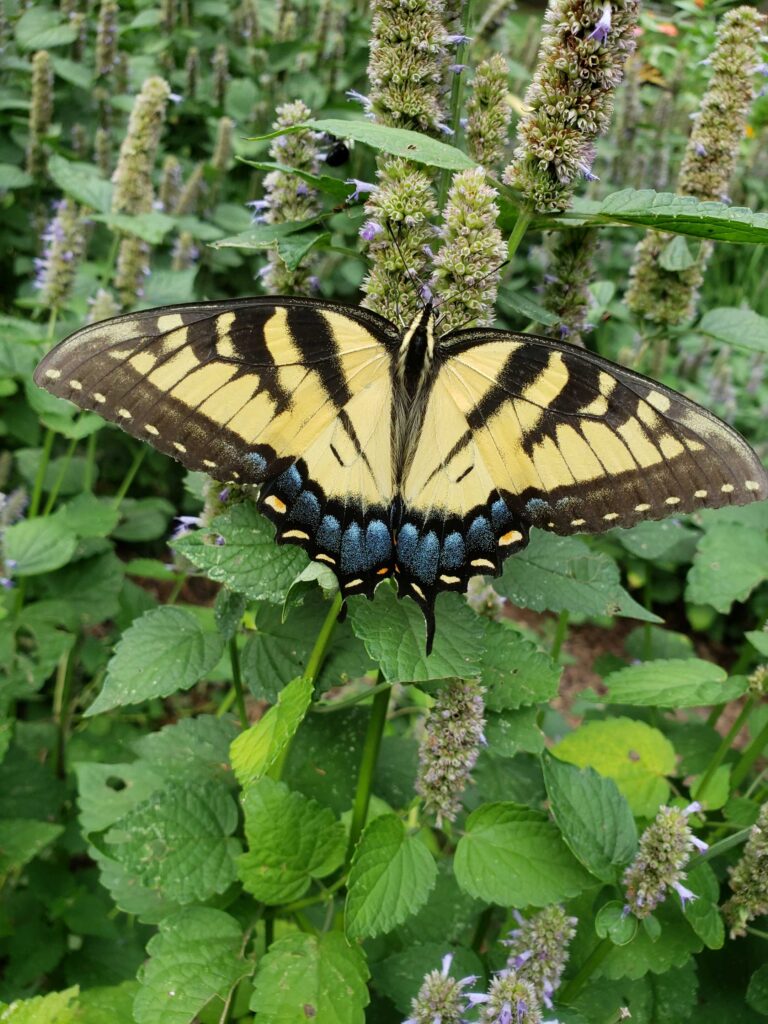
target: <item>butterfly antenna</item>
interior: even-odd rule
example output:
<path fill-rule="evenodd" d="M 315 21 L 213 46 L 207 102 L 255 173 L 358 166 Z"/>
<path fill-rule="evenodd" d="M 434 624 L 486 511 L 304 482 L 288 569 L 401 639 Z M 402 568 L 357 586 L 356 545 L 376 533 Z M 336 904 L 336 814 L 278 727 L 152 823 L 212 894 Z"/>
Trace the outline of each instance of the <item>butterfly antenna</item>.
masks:
<path fill-rule="evenodd" d="M 432 293 L 429 285 L 424 282 L 413 268 L 409 267 L 390 222 L 387 220 L 386 225 L 393 243 L 403 264 L 406 276 L 411 280 L 417 282 L 419 286 L 419 290 L 418 295 L 424 306 L 432 300 Z"/>

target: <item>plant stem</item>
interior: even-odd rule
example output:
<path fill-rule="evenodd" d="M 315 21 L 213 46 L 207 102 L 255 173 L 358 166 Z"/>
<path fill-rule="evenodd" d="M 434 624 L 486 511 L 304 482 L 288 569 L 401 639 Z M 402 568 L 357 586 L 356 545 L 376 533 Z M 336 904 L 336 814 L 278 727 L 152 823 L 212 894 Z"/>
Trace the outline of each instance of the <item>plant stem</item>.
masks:
<path fill-rule="evenodd" d="M 724 758 L 730 749 L 732 741 L 739 731 L 754 706 L 755 698 L 750 696 L 745 702 L 741 711 L 727 733 L 723 738 L 708 767 L 696 792 L 696 798 L 704 804 L 704 795 L 713 776 L 722 763 Z"/>
<path fill-rule="evenodd" d="M 464 90 L 464 71 L 455 72 L 452 83 L 449 106 L 448 125 L 452 130 L 451 143 L 458 148 L 461 144 L 463 133 L 461 126 L 461 109 Z M 438 198 L 438 207 L 442 211 L 445 206 L 453 172 L 448 169 L 443 169 L 440 175 Z M 472 23 L 474 0 L 465 0 L 463 7 L 463 19 L 461 31 L 462 36 L 468 37 Z M 461 42 L 457 47 L 455 59 L 455 64 L 462 65 L 468 50 L 468 42 Z"/>
<path fill-rule="evenodd" d="M 48 516 L 52 510 L 57 498 L 69 465 L 75 450 L 78 442 L 78 438 L 72 438 L 62 461 L 62 465 L 60 470 L 50 492 L 42 513 L 43 516 Z"/>
<path fill-rule="evenodd" d="M 324 714 L 334 713 L 346 709 L 372 697 L 379 692 L 390 688 L 391 683 L 381 683 L 370 689 L 363 690 L 346 699 L 333 702 L 319 702 L 311 706 L 311 710 L 315 713 Z M 424 709 L 414 709 L 421 713 Z"/>
<path fill-rule="evenodd" d="M 569 613 L 567 609 L 563 609 L 559 615 L 556 630 L 552 645 L 551 656 L 554 661 L 558 663 L 563 643 L 567 634 L 567 630 L 569 621 Z"/>
<path fill-rule="evenodd" d="M 54 764 L 58 778 L 65 778 L 66 746 L 69 726 L 72 683 L 80 642 L 78 638 L 71 648 L 60 658 L 57 668 L 53 699 L 53 715 L 57 730 L 54 751 Z"/>
<path fill-rule="evenodd" d="M 700 863 L 713 859 L 726 852 L 732 848 L 746 842 L 751 832 L 751 827 L 747 827 L 737 832 L 714 843 L 704 852 L 691 859 L 687 870 L 692 870 Z"/>
<path fill-rule="evenodd" d="M 353 809 L 345 865 L 345 872 L 349 868 L 356 846 L 366 822 L 371 794 L 374 773 L 386 720 L 391 687 L 375 693 L 365 739 Z"/>
<path fill-rule="evenodd" d="M 229 653 L 233 679 L 233 690 L 234 694 L 241 726 L 244 730 L 248 728 L 249 722 L 245 705 L 239 656 L 239 652 L 237 646 L 236 637 L 233 636 L 229 642 Z"/>
<path fill-rule="evenodd" d="M 756 737 L 752 741 L 743 753 L 732 774 L 731 779 L 732 789 L 737 788 L 745 778 L 754 763 L 760 755 L 768 742 L 768 720 Z"/>
<path fill-rule="evenodd" d="M 518 211 L 518 215 L 514 227 L 507 243 L 508 259 L 512 260 L 524 236 L 533 216 L 533 209 L 529 206 L 523 206 Z"/>
<path fill-rule="evenodd" d="M 768 932 L 749 926 L 746 929 L 747 933 L 763 939 L 768 941 Z"/>
<path fill-rule="evenodd" d="M 146 446 L 142 446 L 135 454 L 131 464 L 113 500 L 113 507 L 118 509 L 128 491 L 135 476 L 139 469 L 147 451 Z"/>
<path fill-rule="evenodd" d="M 44 481 L 50 458 L 56 432 L 50 428 L 46 428 L 41 454 L 33 486 L 32 494 L 28 511 L 28 517 L 31 518 L 38 514 L 43 488 Z"/>
<path fill-rule="evenodd" d="M 342 598 L 339 592 L 334 599 L 324 621 L 304 671 L 304 677 L 308 679 L 314 683 L 319 673 L 332 634 L 342 607 Z"/>
<path fill-rule="evenodd" d="M 576 975 L 566 983 L 558 994 L 558 1000 L 568 1005 L 581 991 L 599 965 L 605 960 L 615 946 L 607 936 L 601 940 L 593 950 Z"/>
<path fill-rule="evenodd" d="M 86 445 L 86 459 L 84 473 L 83 490 L 86 492 L 92 492 L 93 488 L 95 460 L 96 458 L 96 444 L 97 432 L 95 431 L 89 435 Z"/>
<path fill-rule="evenodd" d="M 712 728 L 714 728 L 722 713 L 726 705 L 724 704 L 720 704 L 712 708 L 712 709 L 706 720 L 706 725 Z"/>

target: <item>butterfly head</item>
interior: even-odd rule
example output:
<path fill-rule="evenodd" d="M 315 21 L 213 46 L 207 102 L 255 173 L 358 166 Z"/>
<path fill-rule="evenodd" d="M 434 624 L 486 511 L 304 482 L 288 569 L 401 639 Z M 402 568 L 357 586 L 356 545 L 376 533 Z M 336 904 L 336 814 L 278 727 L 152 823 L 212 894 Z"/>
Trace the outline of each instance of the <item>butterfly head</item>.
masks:
<path fill-rule="evenodd" d="M 398 375 L 409 395 L 415 395 L 419 390 L 428 376 L 434 358 L 436 323 L 436 316 L 431 299 L 419 310 L 402 336 L 397 359 Z"/>

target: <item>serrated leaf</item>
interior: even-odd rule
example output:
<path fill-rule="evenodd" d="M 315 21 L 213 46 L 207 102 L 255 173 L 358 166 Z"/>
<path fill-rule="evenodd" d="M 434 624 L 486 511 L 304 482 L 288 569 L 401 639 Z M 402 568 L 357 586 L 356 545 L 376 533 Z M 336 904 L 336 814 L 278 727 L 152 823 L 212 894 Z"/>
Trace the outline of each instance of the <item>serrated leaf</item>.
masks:
<path fill-rule="evenodd" d="M 696 899 L 687 901 L 684 911 L 685 916 L 694 931 L 709 949 L 720 949 L 725 943 L 725 927 L 718 905 L 720 894 L 720 887 L 716 875 L 708 863 L 700 863 L 687 872 L 685 885 L 696 895 Z"/>
<path fill-rule="evenodd" d="M 119 863 L 94 846 L 89 846 L 88 851 L 89 856 L 99 867 L 99 882 L 109 893 L 116 907 L 120 910 L 135 917 L 141 922 L 148 924 L 157 924 L 170 914 L 178 910 L 178 904 L 164 897 L 159 891 L 143 885 L 136 875 L 125 868 Z"/>
<path fill-rule="evenodd" d="M 265 774 L 287 747 L 302 721 L 310 705 L 313 688 L 312 681 L 300 676 L 288 684 L 282 691 L 276 704 L 255 725 L 244 731 L 233 741 L 230 750 L 231 764 L 240 785 L 243 789 Z"/>
<path fill-rule="evenodd" d="M 626 549 L 636 556 L 652 561 L 663 560 L 685 544 L 691 544 L 695 550 L 699 534 L 677 519 L 666 519 L 668 520 L 642 522 L 629 529 L 616 529 L 611 533 Z"/>
<path fill-rule="evenodd" d="M 163 774 L 165 778 L 176 777 L 189 781 L 193 778 L 221 780 L 230 783 L 234 782 L 229 762 L 229 746 L 240 731 L 234 718 L 211 715 L 202 715 L 195 718 L 184 718 L 155 732 L 150 732 L 140 737 L 132 744 L 143 765 Z"/>
<path fill-rule="evenodd" d="M 425 681 L 456 677 L 479 676 L 481 669 L 481 659 L 484 649 L 484 623 L 458 594 L 441 594 L 436 607 L 437 625 L 432 653 L 426 657 L 426 625 L 421 611 L 413 601 L 397 599 L 392 586 L 382 585 L 377 589 L 374 601 L 354 600 L 350 602 L 350 616 L 354 632 L 364 643 L 367 651 L 388 681 Z"/>
<path fill-rule="evenodd" d="M 209 246 L 214 249 L 233 248 L 251 250 L 263 250 L 273 248 L 280 242 L 318 223 L 322 218 L 318 216 L 299 221 L 289 221 L 272 224 L 254 224 L 235 235 L 215 240 Z"/>
<path fill-rule="evenodd" d="M 331 810 L 288 788 L 284 783 L 263 778 L 249 786 L 242 798 L 248 851 L 238 858 L 238 873 L 245 889 L 259 901 L 269 905 L 288 903 L 301 897 L 308 889 L 312 880 L 325 877 L 341 865 L 344 859 L 346 836 L 344 827 Z"/>
<path fill-rule="evenodd" d="M 252 966 L 241 958 L 242 933 L 239 923 L 228 914 L 212 908 L 196 907 L 180 911 L 160 922 L 160 931 L 149 942 L 147 948 L 150 957 L 139 973 L 141 988 L 134 999 L 134 1017 L 137 1024 L 187 1024 L 215 997 L 223 1001 L 237 982 L 250 973 Z"/>
<path fill-rule="evenodd" d="M 491 620 L 486 620 L 485 649 L 481 664 L 481 682 L 486 687 L 485 702 L 488 708 L 495 711 L 514 710 L 523 706 L 544 702 L 557 695 L 561 670 L 548 655 L 540 650 L 511 626 Z"/>
<path fill-rule="evenodd" d="M 90 988 L 80 994 L 79 1005 L 74 1020 L 74 1024 L 133 1024 L 133 1004 L 138 988 L 138 982 L 130 980 L 118 985 Z"/>
<path fill-rule="evenodd" d="M 768 539 L 763 531 L 736 523 L 718 523 L 708 528 L 700 542 L 687 580 L 686 599 L 694 603 L 710 605 L 723 614 L 728 614 L 734 601 L 745 601 L 756 586 L 768 579 Z"/>
<path fill-rule="evenodd" d="M 364 1010 L 369 1001 L 367 987 L 368 971 L 363 953 L 359 948 L 348 945 L 344 936 L 337 932 L 328 932 L 320 935 L 292 934 L 274 942 L 260 962 L 250 1006 L 257 1011 L 261 1024 L 293 1024 L 310 1019 L 322 1024 L 364 1024 Z"/>
<path fill-rule="evenodd" d="M 677 708 L 700 706 L 723 703 L 736 699 L 743 694 L 747 682 L 742 678 L 728 679 L 727 674 L 719 665 L 697 658 L 680 659 L 661 659 L 627 667 L 612 673 L 605 678 L 605 684 L 608 689 L 608 701 L 612 703 L 642 706 L 656 706 Z"/>
<path fill-rule="evenodd" d="M 609 938 L 614 945 L 619 946 L 625 945 L 633 940 L 638 930 L 638 919 L 632 915 L 626 913 L 624 905 L 619 900 L 612 900 L 602 906 L 596 915 L 594 925 L 595 933 L 601 938 Z"/>
<path fill-rule="evenodd" d="M 235 802 L 223 784 L 212 783 L 184 785 L 175 783 L 158 792 L 132 810 L 106 833 L 105 840 L 114 859 L 148 886 L 156 890 L 164 897 L 180 904 L 202 901 L 226 890 L 236 877 L 235 859 L 240 851 L 240 841 L 230 838 L 236 827 L 238 818 Z"/>
<path fill-rule="evenodd" d="M 165 780 L 159 768 L 140 762 L 127 764 L 80 763 L 74 766 L 78 782 L 78 795 L 79 815 L 82 831 L 86 834 L 103 831 L 126 815 L 165 785 Z"/>
<path fill-rule="evenodd" d="M 62 825 L 30 819 L 0 819 L 0 879 L 5 879 L 8 874 L 18 870 L 35 857 L 59 837 L 64 830 Z"/>
<path fill-rule="evenodd" d="M 705 789 L 701 789 L 705 776 L 695 778 L 691 785 L 691 796 L 694 800 L 698 800 L 706 811 L 717 810 L 724 806 L 728 799 L 730 791 L 731 764 L 720 764 L 709 778 Z"/>
<path fill-rule="evenodd" d="M 653 817 L 670 792 L 665 776 L 675 771 L 675 751 L 668 739 L 658 730 L 643 722 L 624 718 L 616 718 L 603 721 L 587 722 L 566 736 L 551 749 L 558 759 L 583 767 L 592 767 L 603 776 L 613 779 L 636 816 Z"/>
<path fill-rule="evenodd" d="M 760 654 L 768 657 L 768 632 L 761 630 L 749 631 L 745 633 L 745 637 Z"/>
<path fill-rule="evenodd" d="M 506 561 L 502 577 L 494 582 L 495 589 L 518 606 L 540 611 L 575 611 L 588 615 L 621 615 L 651 622 L 661 622 L 661 618 L 641 607 L 621 586 L 618 566 L 608 555 L 591 550 L 585 542 L 576 537 L 559 537 L 533 529 L 528 547 Z"/>
<path fill-rule="evenodd" d="M 101 177 L 94 165 L 82 162 L 69 161 L 57 154 L 52 154 L 48 161 L 48 173 L 56 185 L 67 195 L 84 205 L 95 211 L 108 212 L 111 205 L 113 188 L 111 182 Z"/>
<path fill-rule="evenodd" d="M 672 272 L 678 272 L 688 269 L 696 264 L 696 258 L 692 253 L 684 237 L 677 235 L 666 244 L 660 254 L 658 262 L 662 269 Z"/>
<path fill-rule="evenodd" d="M 173 546 L 211 579 L 220 582 L 254 600 L 282 604 L 294 579 L 307 564 L 307 555 L 295 545 L 277 546 L 274 540 L 274 528 L 250 503 L 242 503 L 232 507 L 212 522 L 210 531 L 198 530 L 175 540 Z M 211 543 L 211 535 L 224 537 L 224 544 Z"/>
<path fill-rule="evenodd" d="M 633 858 L 637 844 L 637 833 L 631 809 L 613 781 L 600 775 L 589 767 L 580 769 L 547 756 L 543 761 L 544 779 L 553 815 L 569 848 L 579 861 L 596 877 L 605 882 L 616 882 L 622 869 Z"/>
<path fill-rule="evenodd" d="M 454 170 L 468 170 L 477 166 L 474 161 L 459 149 L 417 132 L 373 123 L 367 120 L 311 119 L 303 124 L 290 128 L 291 133 L 308 128 L 332 135 L 340 139 L 351 139 L 387 153 L 430 166 Z M 265 139 L 288 133 L 282 130 L 258 138 Z"/>
<path fill-rule="evenodd" d="M 609 979 L 639 979 L 649 972 L 663 974 L 673 968 L 682 967 L 689 959 L 692 953 L 699 952 L 703 944 L 685 920 L 679 908 L 668 900 L 653 913 L 661 925 L 659 936 L 652 938 L 644 928 L 638 928 L 635 938 L 626 945 L 614 948 L 599 969 L 600 974 Z"/>
<path fill-rule="evenodd" d="M 80 494 L 58 509 L 54 517 L 61 525 L 81 538 L 102 537 L 108 536 L 115 526 L 119 518 L 119 511 L 111 501 L 98 498 L 92 494 Z"/>
<path fill-rule="evenodd" d="M 538 723 L 539 709 L 535 706 L 514 710 L 508 710 L 500 712 L 487 711 L 485 733 L 489 751 L 501 757 L 512 758 L 521 751 L 539 754 L 545 749 L 545 737 Z"/>
<path fill-rule="evenodd" d="M 52 517 L 24 519 L 8 527 L 3 533 L 3 553 L 6 560 L 13 562 L 13 576 L 32 576 L 51 572 L 65 565 L 69 562 L 77 547 L 77 536 L 61 522 Z"/>
<path fill-rule="evenodd" d="M 752 310 L 735 307 L 719 307 L 706 312 L 697 326 L 697 330 L 739 348 L 763 353 L 768 352 L 768 317 L 764 317 Z"/>
<path fill-rule="evenodd" d="M 484 804 L 468 817 L 464 834 L 457 845 L 454 868 L 458 883 L 467 893 L 487 902 L 514 907 L 539 906 L 576 896 L 591 884 L 590 876 L 568 850 L 558 829 L 544 814 L 521 805 L 509 803 Z"/>
<path fill-rule="evenodd" d="M 345 930 L 350 940 L 368 938 L 389 932 L 419 910 L 425 903 L 436 881 L 437 870 L 433 856 L 422 841 L 416 836 L 409 835 L 402 820 L 392 813 L 378 817 L 370 822 L 363 833 L 356 849 L 350 870 L 345 908 Z"/>
<path fill-rule="evenodd" d="M 15 1000 L 9 1004 L 0 1003 L 0 1020 L 5 1024 L 74 1024 L 79 990 L 77 985 L 66 990 L 32 998 Z"/>
<path fill-rule="evenodd" d="M 658 193 L 650 189 L 641 190 L 625 189 L 608 195 L 603 201 L 576 200 L 573 204 L 573 215 L 590 223 L 634 225 L 653 228 L 659 231 L 723 241 L 753 244 L 768 244 L 768 214 L 754 212 L 746 208 L 729 206 L 723 202 L 704 201 L 671 193 Z"/>
<path fill-rule="evenodd" d="M 342 179 L 328 175 L 313 174 L 307 171 L 271 161 L 263 161 L 243 159 L 242 162 L 258 170 L 268 172 L 277 171 L 294 177 L 305 182 L 320 192 L 330 195 L 335 201 L 346 201 L 350 192 L 350 186 Z"/>
<path fill-rule="evenodd" d="M 86 712 L 86 716 L 92 716 L 118 706 L 139 703 L 153 697 L 167 696 L 179 690 L 189 689 L 217 664 L 223 652 L 225 640 L 217 633 L 205 633 L 191 613 L 175 607 L 166 606 L 150 610 L 133 622 L 123 635 L 110 662 L 102 691 Z"/>

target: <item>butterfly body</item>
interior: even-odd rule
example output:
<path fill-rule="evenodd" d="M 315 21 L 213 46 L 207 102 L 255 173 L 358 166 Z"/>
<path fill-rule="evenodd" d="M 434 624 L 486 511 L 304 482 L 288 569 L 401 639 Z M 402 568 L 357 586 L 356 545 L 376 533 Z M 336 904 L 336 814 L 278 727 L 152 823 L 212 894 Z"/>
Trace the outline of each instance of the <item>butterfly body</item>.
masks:
<path fill-rule="evenodd" d="M 434 602 L 440 590 L 463 590 L 472 575 L 498 575 L 504 559 L 526 546 L 531 525 L 560 534 L 596 532 L 662 516 L 768 497 L 768 478 L 756 455 L 734 430 L 676 392 L 590 353 L 543 338 L 490 329 L 463 330 L 440 336 L 434 309 L 428 304 L 405 330 L 371 311 L 322 300 L 268 297 L 177 306 L 134 313 L 82 329 L 53 349 L 38 367 L 34 379 L 51 392 L 97 412 L 195 470 L 203 470 L 218 480 L 259 485 L 259 507 L 275 523 L 277 542 L 297 544 L 336 573 L 343 596 L 371 596 L 382 579 L 395 577 L 400 596 L 411 596 L 425 613 L 429 647 L 434 630 Z"/>

